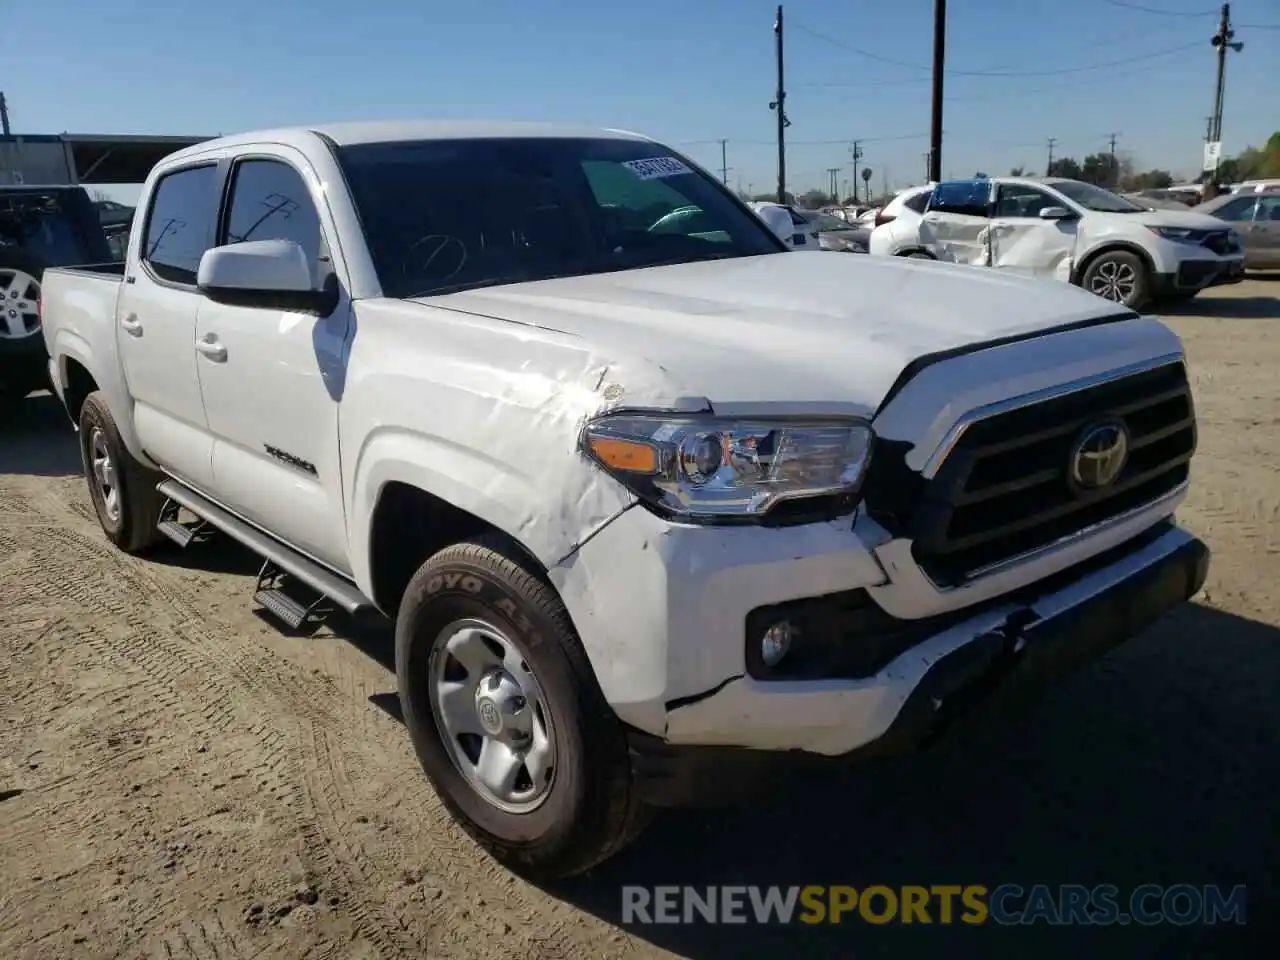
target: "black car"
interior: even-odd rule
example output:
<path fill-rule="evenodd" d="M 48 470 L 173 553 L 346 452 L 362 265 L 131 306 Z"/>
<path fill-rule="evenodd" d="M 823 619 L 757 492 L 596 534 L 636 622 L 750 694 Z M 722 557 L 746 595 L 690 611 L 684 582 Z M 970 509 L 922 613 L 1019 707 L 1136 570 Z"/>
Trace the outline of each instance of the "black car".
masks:
<path fill-rule="evenodd" d="M 18 399 L 47 384 L 47 355 L 39 321 L 40 283 L 45 267 L 111 262 L 112 252 L 95 207 L 84 189 L 74 186 L 0 186 L 0 321 L 0 400 Z"/>

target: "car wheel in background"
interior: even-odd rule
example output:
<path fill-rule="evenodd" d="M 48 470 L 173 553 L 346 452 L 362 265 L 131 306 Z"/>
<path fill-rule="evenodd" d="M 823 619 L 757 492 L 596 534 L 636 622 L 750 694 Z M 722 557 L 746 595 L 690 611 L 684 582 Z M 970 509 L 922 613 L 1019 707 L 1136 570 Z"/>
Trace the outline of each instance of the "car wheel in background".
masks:
<path fill-rule="evenodd" d="M 1148 268 L 1140 256 L 1127 250 L 1114 250 L 1103 253 L 1090 262 L 1081 279 L 1081 286 L 1091 293 L 1133 309 L 1141 307 L 1149 299 L 1150 279 Z"/>

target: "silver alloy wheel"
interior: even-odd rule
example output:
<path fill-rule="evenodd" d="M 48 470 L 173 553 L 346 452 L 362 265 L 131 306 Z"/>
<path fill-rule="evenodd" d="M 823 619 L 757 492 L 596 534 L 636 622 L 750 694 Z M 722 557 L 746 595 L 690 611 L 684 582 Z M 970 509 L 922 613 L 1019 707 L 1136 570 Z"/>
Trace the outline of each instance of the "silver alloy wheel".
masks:
<path fill-rule="evenodd" d="M 1090 292 L 1115 302 L 1125 303 L 1132 296 L 1136 288 L 1138 280 L 1136 272 L 1128 263 L 1107 259 L 1099 264 L 1090 281 Z"/>
<path fill-rule="evenodd" d="M 119 489 L 114 462 L 111 456 L 106 437 L 100 427 L 93 427 L 90 436 L 90 453 L 92 473 L 102 499 L 105 512 L 113 523 L 118 521 L 120 513 Z"/>
<path fill-rule="evenodd" d="M 40 286 L 36 278 L 20 270 L 0 266 L 0 339 L 18 339 L 34 335 L 39 330 L 38 315 L 38 302 L 40 295 Z"/>
<path fill-rule="evenodd" d="M 547 797 L 555 775 L 555 742 L 552 716 L 535 676 L 513 642 L 494 626 L 476 618 L 451 622 L 438 636 L 431 652 L 429 696 L 436 724 L 451 762 L 482 798 L 504 812 L 522 814 L 536 809 Z"/>

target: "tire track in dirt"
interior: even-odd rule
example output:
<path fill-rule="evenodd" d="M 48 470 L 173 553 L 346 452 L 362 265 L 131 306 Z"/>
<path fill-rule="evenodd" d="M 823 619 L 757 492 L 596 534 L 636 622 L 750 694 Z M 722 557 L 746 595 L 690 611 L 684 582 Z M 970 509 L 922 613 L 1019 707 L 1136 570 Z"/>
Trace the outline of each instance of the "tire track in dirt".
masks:
<path fill-rule="evenodd" d="M 325 678 L 304 677 L 301 669 L 256 643 L 235 636 L 217 618 L 195 608 L 160 569 L 114 552 L 94 526 L 85 533 L 56 523 L 23 530 L 49 543 L 32 567 L 41 574 L 28 586 L 125 623 L 125 632 L 99 627 L 84 632 L 80 639 L 105 660 L 127 662 L 142 670 L 162 712 L 183 717 L 206 735 L 224 736 L 238 727 L 256 737 L 259 753 L 252 775 L 268 795 L 290 799 L 291 823 L 328 882 L 339 888 L 358 929 L 383 957 L 418 956 L 426 944 L 417 943 L 403 917 L 411 909 L 415 926 L 442 947 L 450 942 L 449 924 L 434 923 L 432 903 L 418 898 L 392 914 L 379 907 L 375 891 L 388 880 L 375 867 L 378 860 L 360 843 L 359 816 L 351 811 L 350 784 L 361 781 L 370 767 L 404 768 L 405 742 L 398 736 L 394 749 L 380 749 L 375 728 L 386 723 L 363 703 L 354 703 Z M 572 913 L 559 904 L 541 912 L 447 817 L 416 763 L 395 786 L 396 799 L 412 811 L 425 811 L 430 819 L 415 829 L 429 831 L 428 858 L 433 866 L 449 866 L 448 891 L 456 904 L 460 886 L 506 902 L 510 916 L 519 918 L 523 935 L 513 937 L 510 925 L 494 930 L 506 956 L 565 956 L 575 953 Z M 60 571 L 89 559 L 110 571 L 116 590 L 79 579 L 69 584 Z M 68 520 L 81 530 L 90 524 L 77 510 Z M 288 734 L 278 730 L 280 718 L 289 718 Z M 460 876 L 456 867 L 464 863 L 471 877 Z M 200 677 L 198 686 L 182 679 Z"/>
<path fill-rule="evenodd" d="M 36 595 L 55 596 L 114 619 L 124 630 L 83 627 L 76 631 L 76 639 L 105 662 L 128 664 L 140 669 L 160 711 L 170 718 L 181 718 L 203 739 L 234 736 L 237 725 L 256 737 L 261 749 L 244 757 L 247 775 L 276 795 L 291 789 L 287 809 L 293 827 L 305 838 L 307 851 L 330 882 L 338 887 L 355 917 L 357 929 L 387 958 L 417 956 L 420 949 L 392 918 L 384 917 L 362 894 L 368 882 L 341 853 L 342 824 L 330 823 L 315 803 L 310 780 L 332 768 L 307 745 L 316 742 L 306 726 L 332 722 L 335 715 L 323 716 L 315 705 L 319 692 L 314 685 L 304 687 L 268 653 L 233 638 L 218 623 L 200 619 L 177 595 L 137 570 L 137 564 L 123 560 L 71 530 L 54 527 L 42 532 L 57 549 L 31 566 L 25 587 Z M 111 567 L 120 591 L 111 590 L 106 578 L 80 577 L 70 581 L 61 575 L 60 565 L 90 557 Z M 245 715 L 269 716 L 295 728 L 288 740 L 300 753 L 284 748 L 285 737 Z M 177 618 L 170 618 L 153 603 L 129 604 L 123 596 L 144 597 L 158 593 Z M 42 561 L 57 558 L 58 566 Z M 234 677 L 234 689 L 224 677 Z M 183 675 L 199 682 L 182 682 Z"/>

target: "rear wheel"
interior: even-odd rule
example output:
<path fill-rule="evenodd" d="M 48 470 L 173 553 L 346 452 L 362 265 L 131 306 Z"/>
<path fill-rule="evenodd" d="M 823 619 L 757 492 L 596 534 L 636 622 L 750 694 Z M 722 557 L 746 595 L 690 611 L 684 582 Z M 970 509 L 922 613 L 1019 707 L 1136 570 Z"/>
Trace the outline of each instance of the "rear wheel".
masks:
<path fill-rule="evenodd" d="M 934 260 L 935 258 L 928 254 L 920 251 L 914 251 L 903 255 L 903 257 L 909 259 Z"/>
<path fill-rule="evenodd" d="M 1133 309 L 1140 307 L 1149 300 L 1150 278 L 1146 264 L 1137 254 L 1123 250 L 1113 250 L 1101 254 L 1088 265 L 1082 277 L 1081 285 L 1090 292 Z"/>
<path fill-rule="evenodd" d="M 128 553 L 142 553 L 157 543 L 161 537 L 156 528 L 164 501 L 155 486 L 163 478 L 138 462 L 129 452 L 120 437 L 118 428 L 101 394 L 95 391 L 87 397 L 81 409 L 79 425 L 82 457 L 91 500 L 103 530 L 113 544 Z"/>
<path fill-rule="evenodd" d="M 614 854 L 639 832 L 646 818 L 633 787 L 625 732 L 604 700 L 579 639 L 556 592 L 502 538 L 485 537 L 446 548 L 430 558 L 411 580 L 400 606 L 396 629 L 396 662 L 403 715 L 422 766 L 454 818 L 499 861 L 515 871 L 545 880 L 579 873 Z"/>

